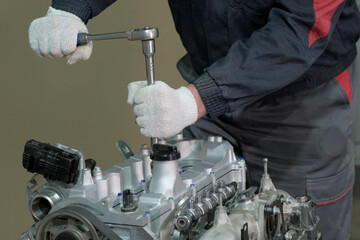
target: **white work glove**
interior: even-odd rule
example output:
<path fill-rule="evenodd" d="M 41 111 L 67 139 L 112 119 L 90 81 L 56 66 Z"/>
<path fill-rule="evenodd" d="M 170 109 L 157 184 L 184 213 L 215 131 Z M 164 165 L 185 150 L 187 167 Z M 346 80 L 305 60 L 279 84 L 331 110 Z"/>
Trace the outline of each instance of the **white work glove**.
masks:
<path fill-rule="evenodd" d="M 139 81 L 137 82 L 133 82 L 128 85 L 128 98 L 127 102 L 131 105 L 134 105 L 134 112 L 136 116 L 136 122 L 141 128 L 140 130 L 143 135 L 149 137 L 163 137 L 165 138 L 173 136 L 180 132 L 182 129 L 194 123 L 197 119 L 197 106 L 195 98 L 189 89 L 185 87 L 181 87 L 175 90 L 163 82 L 159 81 L 155 81 L 155 84 L 148 86 L 146 81 Z"/>
<path fill-rule="evenodd" d="M 88 33 L 87 27 L 80 18 L 73 14 L 65 11 L 55 9 L 50 7 L 46 16 L 34 20 L 29 27 L 29 42 L 31 47 L 37 55 L 44 57 L 54 57 L 58 58 L 67 56 L 68 64 L 73 64 L 80 60 L 88 60 L 91 55 L 93 46 L 92 42 L 82 46 L 77 47 L 77 34 L 83 32 Z"/>

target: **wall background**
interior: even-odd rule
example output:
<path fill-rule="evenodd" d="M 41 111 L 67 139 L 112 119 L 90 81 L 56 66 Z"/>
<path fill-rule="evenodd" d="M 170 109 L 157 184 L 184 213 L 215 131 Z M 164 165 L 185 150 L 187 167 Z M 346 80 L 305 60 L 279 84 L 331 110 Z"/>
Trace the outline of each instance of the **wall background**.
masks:
<path fill-rule="evenodd" d="M 1 28 L 0 61 L 0 166 L 0 207 L 1 211 L 0 224 L 1 239 L 15 240 L 34 223 L 25 204 L 26 182 L 33 176 L 22 167 L 22 155 L 25 142 L 33 138 L 43 142 L 54 143 L 59 142 L 82 151 L 87 158 L 94 158 L 102 168 L 108 168 L 122 160 L 115 146 L 115 142 L 120 139 L 125 140 L 134 151 L 138 153 L 141 143 L 149 143 L 149 139 L 142 137 L 135 122 L 132 108 L 126 103 L 127 93 L 127 84 L 133 81 L 146 79 L 145 64 L 140 42 L 132 42 L 125 40 L 100 41 L 95 43 L 92 58 L 88 61 L 67 66 L 65 59 L 47 59 L 37 57 L 30 48 L 28 42 L 28 28 L 31 21 L 37 17 L 44 16 L 51 1 L 47 0 L 38 0 L 34 1 L 0 1 L 0 24 Z M 156 78 L 164 81 L 175 87 L 185 84 L 176 69 L 176 62 L 185 52 L 175 31 L 168 6 L 167 1 L 120 0 L 95 19 L 89 22 L 88 26 L 90 33 L 100 33 L 122 31 L 147 26 L 157 26 L 160 31 L 160 37 L 156 41 L 155 70 Z"/>
<path fill-rule="evenodd" d="M 148 143 L 150 139 L 140 136 L 139 129 L 135 124 L 132 108 L 126 104 L 127 92 L 127 84 L 132 81 L 145 79 L 145 65 L 140 42 L 130 42 L 126 40 L 116 40 L 95 42 L 92 58 L 88 61 L 69 66 L 64 59 L 45 59 L 35 56 L 28 44 L 27 28 L 33 19 L 45 15 L 50 2 L 49 0 L 39 0 L 35 1 L 0 1 L 0 27 L 1 31 L 0 54 L 0 164 L 0 208 L 2 216 L 0 220 L 1 239 L 15 240 L 34 223 L 27 209 L 25 202 L 26 182 L 33 176 L 22 167 L 22 155 L 25 142 L 33 138 L 40 141 L 52 143 L 59 142 L 82 151 L 86 157 L 95 159 L 102 168 L 108 168 L 122 160 L 115 147 L 115 142 L 120 139 L 125 140 L 134 151 L 138 153 L 141 143 Z M 185 83 L 175 68 L 177 61 L 185 52 L 175 31 L 168 6 L 167 1 L 120 0 L 95 19 L 89 22 L 88 26 L 90 33 L 101 33 L 127 30 L 148 25 L 158 27 L 160 31 L 160 38 L 156 40 L 155 70 L 156 78 L 164 81 L 175 88 Z"/>

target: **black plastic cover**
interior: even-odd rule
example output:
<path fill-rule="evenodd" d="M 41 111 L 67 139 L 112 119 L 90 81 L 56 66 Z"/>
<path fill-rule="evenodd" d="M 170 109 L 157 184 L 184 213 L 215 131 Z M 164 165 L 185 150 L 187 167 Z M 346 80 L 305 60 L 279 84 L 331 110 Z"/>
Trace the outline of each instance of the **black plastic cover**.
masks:
<path fill-rule="evenodd" d="M 80 158 L 77 154 L 74 154 L 55 147 L 49 144 L 43 143 L 37 141 L 32 139 L 26 143 L 23 155 L 23 165 L 25 169 L 32 173 L 37 173 L 42 175 L 46 178 L 50 180 L 56 180 L 61 181 L 67 183 L 74 183 L 76 180 Z"/>
<path fill-rule="evenodd" d="M 154 144 L 153 146 L 152 153 L 150 156 L 151 159 L 157 161 L 165 161 L 176 160 L 180 158 L 181 157 L 180 152 L 179 153 L 176 146 L 159 144 Z"/>

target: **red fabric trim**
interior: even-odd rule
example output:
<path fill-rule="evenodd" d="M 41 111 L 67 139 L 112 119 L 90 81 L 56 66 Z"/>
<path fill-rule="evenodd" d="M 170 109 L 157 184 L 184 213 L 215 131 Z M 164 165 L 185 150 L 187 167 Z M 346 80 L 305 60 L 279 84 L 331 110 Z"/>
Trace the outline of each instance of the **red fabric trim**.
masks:
<path fill-rule="evenodd" d="M 334 200 L 328 202 L 320 203 L 316 204 L 316 206 L 321 206 L 330 204 L 338 201 L 344 197 L 352 190 L 353 186 L 351 186 L 349 190 L 345 191 L 347 192 L 345 193 L 340 197 Z"/>
<path fill-rule="evenodd" d="M 315 41 L 328 35 L 331 25 L 331 20 L 334 14 L 338 7 L 344 0 L 313 0 L 313 7 L 315 14 L 315 20 L 314 24 L 310 30 L 309 35 L 309 49 Z"/>
<path fill-rule="evenodd" d="M 343 88 L 345 91 L 349 99 L 350 104 L 351 103 L 352 97 L 352 91 L 350 83 L 350 79 L 348 70 L 346 69 L 344 72 L 337 76 L 335 78 Z"/>

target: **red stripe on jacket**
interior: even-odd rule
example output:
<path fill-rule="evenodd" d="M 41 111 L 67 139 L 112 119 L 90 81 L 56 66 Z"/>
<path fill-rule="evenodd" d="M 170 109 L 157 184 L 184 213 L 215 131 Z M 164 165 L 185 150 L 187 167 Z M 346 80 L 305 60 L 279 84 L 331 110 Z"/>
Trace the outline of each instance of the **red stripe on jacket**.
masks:
<path fill-rule="evenodd" d="M 313 8 L 315 12 L 315 21 L 309 33 L 309 49 L 315 41 L 324 37 L 327 36 L 330 30 L 331 25 L 331 21 L 334 14 L 338 7 L 344 0 L 313 0 Z"/>
<path fill-rule="evenodd" d="M 353 186 L 351 186 L 350 189 L 347 190 L 343 195 L 336 199 L 328 202 L 320 203 L 316 204 L 316 206 L 321 206 L 330 204 L 338 201 L 346 196 L 353 188 Z"/>
<path fill-rule="evenodd" d="M 345 91 L 349 99 L 349 102 L 351 102 L 352 98 L 352 91 L 350 83 L 350 79 L 348 70 L 346 69 L 344 72 L 337 76 L 335 78 L 343 88 Z"/>

